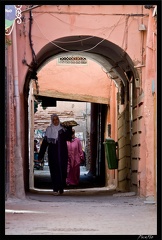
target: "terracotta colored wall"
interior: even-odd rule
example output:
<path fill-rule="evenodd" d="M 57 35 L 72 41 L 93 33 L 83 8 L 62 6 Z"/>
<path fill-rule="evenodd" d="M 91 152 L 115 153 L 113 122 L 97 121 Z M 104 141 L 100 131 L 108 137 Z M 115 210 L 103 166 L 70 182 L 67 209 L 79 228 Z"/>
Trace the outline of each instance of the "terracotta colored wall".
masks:
<path fill-rule="evenodd" d="M 141 194 L 154 199 L 153 195 L 155 194 L 155 189 L 156 185 L 155 181 L 156 157 L 156 139 L 155 141 L 157 127 L 156 120 L 156 104 L 155 106 L 156 90 L 157 79 L 156 72 L 157 72 L 156 67 L 156 43 L 154 39 L 156 38 L 156 24 L 155 20 L 152 15 L 152 10 L 149 17 L 149 27 L 147 35 L 146 50 L 146 67 L 142 78 L 144 82 L 144 86 L 143 88 L 144 92 L 144 96 L 143 117 L 144 117 L 143 124 L 143 134 L 141 137 L 141 157 L 142 161 L 139 167 L 141 184 Z M 155 88 L 155 93 L 152 92 L 152 82 L 154 82 Z"/>
<path fill-rule="evenodd" d="M 111 41 L 127 51 L 134 62 L 138 63 L 141 59 L 141 54 L 140 49 L 141 35 L 138 29 L 140 23 L 137 17 L 133 15 L 138 13 L 149 13 L 144 7 L 142 11 L 142 6 L 138 5 L 134 6 L 124 5 L 117 6 L 111 5 L 104 6 L 100 5 L 88 6 L 81 5 L 67 6 L 58 6 L 54 5 L 52 6 L 44 5 L 39 8 L 33 10 L 32 41 L 33 47 L 36 54 L 49 42 L 65 36 L 80 35 L 88 35 L 97 36 Z M 19 25 L 17 23 L 17 31 L 18 47 L 19 57 L 18 61 L 20 72 L 19 70 L 20 91 L 23 90 L 24 77 L 28 67 L 21 63 L 24 58 L 29 65 L 31 63 L 32 57 L 28 36 L 29 28 L 29 12 L 24 12 L 24 22 Z M 147 16 L 142 20 L 147 27 Z M 125 15 L 129 13 L 132 14 L 129 18 Z"/>
<path fill-rule="evenodd" d="M 111 80 L 110 85 L 108 92 L 109 97 L 110 95 L 109 105 L 109 109 L 107 119 L 107 124 L 111 124 L 111 138 L 115 141 L 117 141 L 117 97 L 117 91 L 118 91 L 113 81 L 112 82 Z M 113 185 L 117 186 L 116 177 L 116 170 L 109 170 L 107 166 L 107 182 L 109 186 Z M 107 133 L 106 132 L 106 137 L 108 137 Z M 106 128 L 107 130 L 107 125 Z"/>
<path fill-rule="evenodd" d="M 145 143 L 140 155 L 143 160 L 141 167 L 141 182 L 142 192 L 148 196 L 152 196 L 154 193 L 154 179 L 155 149 L 154 150 L 155 141 L 153 137 L 156 125 L 154 121 L 153 113 L 154 111 L 154 98 L 151 91 L 153 78 L 156 83 L 156 67 L 152 63 L 152 59 L 155 59 L 155 53 L 153 39 L 153 33 L 156 29 L 152 15 L 152 10 L 149 10 L 139 5 L 111 5 L 104 5 L 106 6 L 98 5 L 80 5 L 70 6 L 66 5 L 62 6 L 55 5 L 51 6 L 44 5 L 39 8 L 33 10 L 32 41 L 33 47 L 36 54 L 47 44 L 52 41 L 65 36 L 82 35 L 91 35 L 106 39 L 116 44 L 125 50 L 131 58 L 135 65 L 142 62 L 144 59 L 146 62 L 146 67 L 140 71 L 142 71 L 141 77 L 142 77 L 142 90 L 144 93 L 144 129 L 141 142 Z M 25 157 L 24 145 L 23 140 L 25 136 L 24 105 L 23 98 L 23 91 L 25 80 L 25 76 L 29 67 L 21 63 L 24 58 L 29 65 L 32 60 L 32 53 L 30 47 L 28 36 L 29 30 L 29 12 L 23 13 L 25 21 L 19 25 L 14 25 L 17 29 L 18 63 L 18 75 L 20 95 L 21 121 L 21 134 L 22 140 L 21 144 L 22 156 Z M 141 23 L 146 24 L 148 38 L 146 44 L 144 40 L 144 46 L 145 52 L 142 53 L 143 49 L 141 43 L 141 33 L 138 29 Z M 105 99 L 106 95 L 106 90 L 108 87 L 106 78 L 104 77 L 102 84 L 105 91 L 100 92 L 99 88 L 93 89 L 94 96 L 98 92 L 100 96 Z M 76 84 L 73 91 L 76 95 L 78 93 L 78 89 L 83 92 L 88 92 L 91 88 L 79 89 Z M 82 81 L 84 73 L 77 75 L 77 82 Z M 135 15 L 137 14 L 146 13 L 145 17 L 140 18 Z M 71 85 L 75 84 L 76 77 L 71 78 Z M 13 57 L 9 49 L 9 59 Z M 69 76 L 71 76 L 69 72 L 62 77 Z M 13 113 L 11 109 L 13 106 L 11 102 L 10 107 L 11 113 Z M 9 123 L 12 130 L 13 128 L 13 123 Z M 114 130 L 114 137 L 116 137 L 115 128 Z M 150 16 L 148 22 L 148 15 L 150 11 Z M 100 70 L 99 76 L 103 75 Z M 128 18 L 127 13 L 131 13 Z M 13 93 L 11 89 L 11 99 Z M 95 73 L 93 68 L 92 74 Z M 58 91 L 57 87 L 54 91 Z M 10 133 L 10 138 L 13 136 Z M 15 117 L 13 115 L 13 122 Z M 63 90 L 62 87 L 59 91 Z M 92 86 L 94 82 L 90 85 Z"/>
<path fill-rule="evenodd" d="M 8 57 L 7 60 L 7 90 L 8 96 L 6 96 L 7 108 L 7 141 L 6 145 L 7 151 L 7 165 L 9 173 L 8 174 L 7 185 L 8 183 L 8 192 L 10 196 L 14 196 L 15 194 L 15 161 L 14 156 L 15 136 L 15 115 L 14 96 L 14 91 L 13 78 L 12 71 L 13 73 L 12 62 L 12 58 Z M 11 56 L 12 54 L 12 48 L 10 47 L 8 47 L 8 55 Z"/>
<path fill-rule="evenodd" d="M 109 94 L 108 96 L 110 81 L 105 72 L 103 71 L 101 66 L 95 62 L 87 58 L 87 65 L 58 65 L 57 59 L 54 60 L 52 60 L 41 69 L 38 74 L 39 88 L 39 94 L 41 95 L 57 97 L 63 97 L 69 99 L 74 99 L 86 101 L 90 101 L 100 103 L 108 104 L 108 100 Z"/>

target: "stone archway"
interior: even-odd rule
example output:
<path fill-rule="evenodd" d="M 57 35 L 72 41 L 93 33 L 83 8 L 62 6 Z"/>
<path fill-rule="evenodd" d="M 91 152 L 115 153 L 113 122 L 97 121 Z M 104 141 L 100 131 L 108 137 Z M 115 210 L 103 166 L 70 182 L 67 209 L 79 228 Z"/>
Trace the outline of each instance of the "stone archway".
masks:
<path fill-rule="evenodd" d="M 41 49 L 41 51 L 36 55 L 37 61 L 37 68 L 34 69 L 35 72 L 40 71 L 45 66 L 47 62 L 51 61 L 51 59 L 56 58 L 60 56 L 66 55 L 77 54 L 81 56 L 85 56 L 91 59 L 99 64 L 103 67 L 110 78 L 117 84 L 120 89 L 120 93 L 122 96 L 124 88 L 124 93 L 125 109 L 129 109 L 128 110 L 128 117 L 125 121 L 127 121 L 129 126 L 129 113 L 130 109 L 129 106 L 126 107 L 128 101 L 126 93 L 128 89 L 128 83 L 132 76 L 133 80 L 138 76 L 133 64 L 133 63 L 129 57 L 121 48 L 114 44 L 108 41 L 105 41 L 98 46 L 97 44 L 101 39 L 97 37 L 93 37 L 92 40 L 89 35 L 88 38 L 90 40 L 86 40 L 84 44 L 81 45 L 77 40 L 83 41 L 88 36 L 75 36 L 71 37 L 67 37 L 56 40 L 62 42 L 60 48 L 64 49 L 68 49 L 68 53 L 63 52 L 59 49 L 54 46 L 55 45 L 48 44 Z M 28 72 L 26 79 L 26 83 L 25 88 L 27 88 L 33 73 L 30 68 Z M 67 44 L 67 41 L 73 41 L 75 40 L 75 44 L 70 44 L 72 45 Z M 130 143 L 127 142 L 124 146 L 126 145 L 126 148 L 130 148 Z M 96 44 L 96 48 L 91 50 L 91 46 L 94 46 Z M 125 183 L 124 188 L 129 185 Z M 89 51 L 86 50 L 89 49 Z M 125 171 L 126 172 L 129 170 Z"/>

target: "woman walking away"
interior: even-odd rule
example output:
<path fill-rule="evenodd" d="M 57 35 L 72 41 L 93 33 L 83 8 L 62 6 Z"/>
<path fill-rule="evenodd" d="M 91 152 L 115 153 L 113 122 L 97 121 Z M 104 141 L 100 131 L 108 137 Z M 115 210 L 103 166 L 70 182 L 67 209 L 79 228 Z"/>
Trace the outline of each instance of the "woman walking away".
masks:
<path fill-rule="evenodd" d="M 83 160 L 84 162 L 84 154 L 82 148 L 81 142 L 80 142 L 79 138 L 75 137 L 75 131 L 76 130 L 72 129 L 73 134 L 72 136 L 72 140 L 67 142 L 68 150 L 68 173 L 66 181 L 67 185 L 77 185 L 79 184 L 80 174 L 80 164 Z"/>
<path fill-rule="evenodd" d="M 68 160 L 68 156 L 67 141 L 71 140 L 72 132 L 72 127 L 68 127 L 68 124 L 66 128 L 61 125 L 60 122 L 59 118 L 57 114 L 53 114 L 51 117 L 51 124 L 46 130 L 45 136 L 42 143 L 39 153 L 38 158 L 40 160 L 42 160 L 46 151 L 47 145 L 48 147 L 48 160 L 51 178 L 52 182 L 53 190 L 53 194 L 56 195 L 62 194 L 66 185 L 67 169 Z"/>

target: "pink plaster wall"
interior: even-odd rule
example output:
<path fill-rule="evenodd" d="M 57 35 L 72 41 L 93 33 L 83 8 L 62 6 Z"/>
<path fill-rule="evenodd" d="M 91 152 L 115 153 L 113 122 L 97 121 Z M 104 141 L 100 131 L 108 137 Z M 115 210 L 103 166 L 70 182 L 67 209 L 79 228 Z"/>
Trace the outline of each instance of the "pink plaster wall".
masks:
<path fill-rule="evenodd" d="M 117 99 L 116 101 L 117 89 L 113 81 L 111 81 L 110 84 L 109 90 L 108 90 L 110 98 L 109 103 L 110 108 L 109 109 L 107 119 L 107 125 L 110 124 L 111 124 L 111 138 L 115 141 L 117 141 L 117 103 L 116 105 Z M 115 184 L 114 179 L 115 181 L 115 170 L 111 170 L 107 168 L 106 173 L 107 171 L 107 181 L 108 185 L 113 185 Z M 106 125 L 106 129 L 107 131 L 107 127 Z M 107 133 L 106 136 L 107 138 Z"/>
<path fill-rule="evenodd" d="M 141 181 L 143 178 L 146 180 L 141 182 L 143 186 L 140 188 L 145 189 L 145 193 L 146 197 L 154 196 L 155 192 L 155 180 L 156 154 L 155 156 L 156 150 L 156 142 L 155 138 L 156 134 L 156 115 L 155 117 L 156 111 L 156 107 L 154 103 L 154 97 L 156 97 L 156 89 L 154 95 L 152 92 L 152 82 L 153 80 L 156 87 L 156 80 L 157 82 L 156 73 L 156 61 L 152 60 L 156 58 L 156 46 L 154 40 L 154 35 L 156 32 L 156 25 L 154 20 L 152 16 L 152 12 L 150 12 L 149 21 L 149 27 L 147 35 L 146 50 L 146 66 L 143 78 L 145 83 L 144 86 L 144 97 L 143 116 L 144 120 L 143 121 L 143 134 L 141 137 L 141 149 L 142 147 L 141 155 L 141 160 L 142 162 L 140 167 L 141 173 L 140 172 Z"/>
<path fill-rule="evenodd" d="M 155 30 L 154 20 L 150 11 L 139 5 L 78 5 L 70 6 L 66 5 L 60 6 L 54 5 L 50 6 L 44 5 L 39 8 L 33 10 L 32 41 L 34 50 L 36 54 L 49 42 L 65 36 L 80 35 L 88 35 L 97 36 L 113 42 L 125 50 L 131 58 L 135 64 L 145 61 L 146 67 L 142 69 L 142 88 L 144 96 L 144 130 L 141 139 L 145 147 L 141 151 L 141 181 L 142 191 L 147 196 L 154 195 L 154 178 L 155 150 L 154 148 L 155 142 L 153 137 L 156 125 L 154 121 L 153 113 L 154 111 L 154 101 L 151 90 L 151 83 L 154 78 L 156 82 L 156 66 L 152 62 L 155 56 L 153 37 L 153 33 Z M 75 94 L 86 92 L 97 97 L 97 95 L 104 99 L 106 98 L 106 92 L 108 88 L 108 82 L 102 70 L 97 69 L 99 65 L 89 62 L 92 64 L 93 70 L 90 75 L 86 76 L 87 72 L 78 73 L 74 67 L 72 75 L 69 69 L 64 76 L 61 71 L 58 73 L 59 79 L 58 83 L 66 86 L 63 87 L 55 86 L 54 91 L 67 91 L 69 94 L 69 86 L 65 85 L 66 78 L 71 85 L 71 88 Z M 28 38 L 29 26 L 29 12 L 24 13 L 25 21 L 21 25 L 15 24 L 17 31 L 18 61 L 18 74 L 20 95 L 20 99 L 23 100 L 23 88 L 28 67 L 22 64 L 22 60 L 25 59 L 29 65 L 32 60 L 32 56 Z M 22 129 L 22 151 L 24 152 L 23 138 L 24 136 L 24 108 L 23 101 L 21 101 L 21 124 L 20 128 Z M 144 23 L 147 29 L 147 33 L 144 37 L 143 46 L 141 43 L 141 31 L 138 30 L 140 23 Z M 132 14 L 139 14 L 143 13 L 148 14 L 150 13 L 149 22 L 147 14 L 146 16 L 140 18 Z M 52 80 L 53 74 L 57 74 L 57 72 L 52 72 L 52 76 L 49 71 L 48 77 Z M 102 86 L 102 88 L 92 88 L 94 81 L 95 81 L 96 86 Z M 83 86 L 83 78 L 87 80 L 88 78 L 87 84 Z M 45 78 L 44 79 L 39 76 L 43 86 Z M 101 76 L 100 80 L 97 84 L 97 78 Z M 9 52 L 9 59 L 13 54 Z M 41 74 L 44 74 L 43 69 Z M 95 77 L 95 74 L 100 74 Z M 132 16 L 125 16 L 129 14 Z M 147 36 L 147 43 L 145 41 Z M 116 136 L 114 129 L 114 136 Z"/>
<path fill-rule="evenodd" d="M 83 100 L 95 102 L 108 104 L 110 80 L 102 69 L 100 65 L 89 59 L 86 60 L 88 61 L 87 65 L 75 65 L 67 66 L 69 65 L 62 66 L 64 65 L 58 65 L 57 59 L 55 59 L 46 64 L 40 71 L 38 74 L 39 84 L 39 94 L 56 97 L 58 96 L 60 97 L 66 95 L 70 99 Z"/>
<path fill-rule="evenodd" d="M 148 11 L 139 5 L 122 5 L 118 6 L 114 5 L 75 5 L 71 6 L 65 5 L 60 6 L 52 5 L 53 6 L 44 5 L 39 8 L 33 10 L 32 41 L 34 50 L 36 54 L 47 44 L 52 41 L 65 36 L 80 35 L 88 35 L 97 36 L 111 41 L 127 51 L 134 62 L 141 62 L 141 51 L 139 46 L 141 46 L 141 32 L 138 30 L 141 19 L 131 15 L 128 20 L 126 14 L 148 13 Z M 20 90 L 22 93 L 25 74 L 27 70 L 26 66 L 21 63 L 24 58 L 30 65 L 32 58 L 31 50 L 29 46 L 28 34 L 29 30 L 29 12 L 24 12 L 25 22 L 17 26 L 18 47 L 19 57 L 19 69 L 22 69 L 19 73 L 20 84 Z M 147 15 L 145 18 L 141 18 L 147 26 Z"/>
<path fill-rule="evenodd" d="M 7 106 L 6 106 L 8 110 L 7 115 L 7 135 L 9 136 L 8 141 L 6 146 L 8 150 L 7 155 L 7 166 L 9 171 L 8 175 L 9 185 L 8 183 L 9 196 L 14 196 L 15 194 L 15 166 L 14 151 L 14 147 L 16 142 L 15 135 L 15 116 L 14 111 L 15 113 L 14 98 L 14 90 L 13 79 L 12 70 L 13 72 L 12 65 L 12 58 L 8 57 L 7 60 L 7 68 L 8 66 L 7 73 L 7 83 L 8 81 L 7 88 L 8 93 L 7 100 Z M 9 46 L 8 51 L 9 55 L 12 55 L 12 48 L 10 47 Z"/>

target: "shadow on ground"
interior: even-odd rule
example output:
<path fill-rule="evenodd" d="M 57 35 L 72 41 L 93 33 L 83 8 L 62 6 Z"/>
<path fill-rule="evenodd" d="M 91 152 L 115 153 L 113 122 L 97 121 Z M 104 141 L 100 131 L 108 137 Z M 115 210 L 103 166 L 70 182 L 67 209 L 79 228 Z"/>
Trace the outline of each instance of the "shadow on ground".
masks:
<path fill-rule="evenodd" d="M 100 187 L 104 187 L 105 183 L 98 177 L 95 177 L 87 171 L 82 167 L 81 166 L 81 171 L 79 185 L 75 186 L 66 186 L 65 190 L 66 189 L 78 189 L 87 188 Z M 49 170 L 46 166 L 46 168 L 42 170 L 35 170 L 34 173 L 34 188 L 43 189 L 52 189 L 51 177 L 50 176 Z"/>

